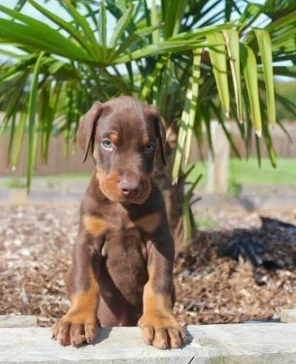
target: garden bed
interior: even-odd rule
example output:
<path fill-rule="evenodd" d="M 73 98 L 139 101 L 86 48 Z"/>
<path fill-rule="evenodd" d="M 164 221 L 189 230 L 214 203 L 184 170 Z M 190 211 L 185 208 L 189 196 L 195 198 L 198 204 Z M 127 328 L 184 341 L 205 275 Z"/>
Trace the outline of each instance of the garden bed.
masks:
<path fill-rule="evenodd" d="M 296 230 L 292 226 L 283 224 L 273 218 L 292 224 L 296 223 L 296 210 L 266 211 L 260 213 L 273 219 L 265 220 L 262 229 L 262 222 L 257 212 L 250 213 L 239 207 L 221 209 L 223 208 L 199 208 L 197 219 L 200 229 L 193 243 L 189 248 L 180 250 L 177 255 L 175 267 L 176 304 L 175 311 L 182 324 L 244 322 L 250 320 L 278 320 L 280 309 L 296 307 L 295 293 L 296 283 Z M 39 325 L 48 326 L 57 318 L 62 316 L 69 306 L 64 293 L 64 275 L 71 261 L 72 247 L 76 236 L 78 224 L 78 204 L 50 204 L 46 203 L 24 207 L 12 207 L 3 203 L 0 210 L 0 314 L 18 313 L 38 316 Z M 232 252 L 226 247 L 244 241 L 253 241 L 258 248 L 255 252 L 260 264 L 256 267 L 249 261 L 244 261 L 240 254 L 238 261 L 226 255 Z"/>

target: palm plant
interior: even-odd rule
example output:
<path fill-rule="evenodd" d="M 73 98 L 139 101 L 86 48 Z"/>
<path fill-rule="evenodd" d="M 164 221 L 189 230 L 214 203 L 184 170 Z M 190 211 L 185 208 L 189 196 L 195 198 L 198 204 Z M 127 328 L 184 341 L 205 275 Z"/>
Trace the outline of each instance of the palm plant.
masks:
<path fill-rule="evenodd" d="M 192 138 L 196 138 L 200 146 L 203 142 L 203 128 L 211 149 L 215 142 L 211 137 L 210 123 L 212 116 L 219 120 L 235 153 L 240 156 L 224 123 L 230 118 L 236 123 L 247 148 L 251 140 L 252 130 L 256 132 L 256 144 L 260 163 L 260 146 L 259 139 L 262 133 L 273 165 L 277 162 L 267 123 L 276 123 L 275 96 L 273 82 L 273 75 L 285 75 L 295 77 L 296 43 L 296 3 L 279 0 L 267 0 L 261 5 L 245 0 L 173 0 L 140 0 L 133 2 L 129 0 L 107 0 L 98 2 L 94 0 L 65 0 L 59 3 L 67 13 L 70 20 L 66 20 L 51 11 L 52 0 L 45 4 L 32 0 L 19 0 L 15 9 L 0 6 L 0 43 L 13 45 L 13 52 L 2 46 L 0 50 L 9 60 L 3 63 L 0 70 L 0 107 L 5 107 L 5 115 L 0 132 L 10 132 L 9 157 L 12 165 L 17 165 L 24 134 L 28 134 L 29 151 L 27 161 L 27 182 L 29 190 L 38 146 L 45 161 L 51 135 L 63 132 L 67 145 L 74 140 L 80 116 L 88 109 L 94 100 L 103 101 L 121 94 L 131 94 L 158 107 L 168 128 L 176 137 L 172 155 L 171 169 L 173 182 L 184 181 L 185 168 L 190 154 Z M 51 25 L 26 15 L 22 9 L 29 4 L 47 18 Z M 190 212 L 189 203 L 194 184 L 185 195 L 186 235 L 190 237 Z M 292 65 L 277 65 L 281 61 L 291 61 Z M 110 23 L 115 24 L 114 29 L 110 30 Z"/>

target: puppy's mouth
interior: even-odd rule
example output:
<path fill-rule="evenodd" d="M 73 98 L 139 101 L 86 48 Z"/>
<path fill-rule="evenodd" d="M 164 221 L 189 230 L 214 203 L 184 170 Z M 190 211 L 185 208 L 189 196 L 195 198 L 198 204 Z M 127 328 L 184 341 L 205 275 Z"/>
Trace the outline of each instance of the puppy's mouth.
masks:
<path fill-rule="evenodd" d="M 121 195 L 120 201 L 116 201 L 118 202 L 121 202 L 123 204 L 137 204 L 139 205 L 144 203 L 148 198 L 151 192 L 151 187 L 148 188 L 140 193 L 139 195 L 135 196 L 129 196 Z"/>
<path fill-rule="evenodd" d="M 140 191 L 136 193 L 130 193 L 127 195 L 123 193 L 117 188 L 116 187 L 111 189 L 103 185 L 105 184 L 101 184 L 101 190 L 106 197 L 110 200 L 114 202 L 116 202 L 124 204 L 137 204 L 139 205 L 144 203 L 148 198 L 151 192 L 151 186 L 144 190 Z"/>
<path fill-rule="evenodd" d="M 118 177 L 116 173 L 108 175 L 101 173 L 97 173 L 96 176 L 99 182 L 102 193 L 111 201 L 120 203 L 125 204 L 137 204 L 139 205 L 144 203 L 148 198 L 151 192 L 151 187 L 150 178 L 142 182 L 140 187 L 135 190 L 127 190 L 121 189 L 118 181 Z"/>

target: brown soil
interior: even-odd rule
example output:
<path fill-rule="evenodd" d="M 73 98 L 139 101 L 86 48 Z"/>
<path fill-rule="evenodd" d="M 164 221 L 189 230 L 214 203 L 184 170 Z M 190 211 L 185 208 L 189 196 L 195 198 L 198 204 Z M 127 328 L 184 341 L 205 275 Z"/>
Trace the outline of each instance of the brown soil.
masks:
<path fill-rule="evenodd" d="M 193 244 L 188 248 L 182 249 L 177 255 L 175 267 L 176 304 L 175 311 L 181 323 L 191 324 L 200 323 L 212 323 L 241 322 L 252 319 L 278 319 L 281 308 L 294 308 L 296 303 L 296 229 L 284 226 L 273 220 L 262 228 L 258 213 L 249 213 L 240 208 L 232 209 L 211 208 L 200 210 L 198 218 L 208 227 L 200 230 Z M 77 233 L 78 215 L 78 204 L 59 205 L 46 203 L 27 207 L 10 207 L 2 204 L 0 211 L 0 314 L 13 314 L 37 315 L 41 326 L 47 326 L 63 315 L 69 306 L 64 293 L 64 275 L 70 263 L 72 248 Z M 249 239 L 265 246 L 264 252 L 257 253 L 268 265 L 256 267 L 241 257 L 237 261 L 222 254 L 225 248 L 234 238 L 238 241 Z M 296 223 L 296 211 L 265 211 L 264 215 L 294 224 Z"/>

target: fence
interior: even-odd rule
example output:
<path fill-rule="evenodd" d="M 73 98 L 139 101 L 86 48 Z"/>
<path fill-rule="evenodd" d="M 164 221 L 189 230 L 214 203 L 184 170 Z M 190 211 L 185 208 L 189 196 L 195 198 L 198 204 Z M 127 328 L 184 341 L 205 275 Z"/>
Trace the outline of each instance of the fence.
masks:
<path fill-rule="evenodd" d="M 47 164 L 43 164 L 39 154 L 36 163 L 34 175 L 48 175 L 65 174 L 88 173 L 92 168 L 92 161 L 88 160 L 85 164 L 82 164 L 82 153 L 77 146 L 73 146 L 68 156 L 65 155 L 64 141 L 62 136 L 51 138 Z M 275 148 L 279 157 L 296 158 L 296 123 L 290 122 L 286 122 L 285 126 L 295 143 L 290 142 L 278 125 L 271 128 L 271 132 Z M 9 135 L 4 135 L 0 141 L 0 176 L 10 176 L 8 175 L 23 176 L 26 172 L 26 163 L 28 147 L 27 142 L 27 138 L 25 137 L 21 152 L 21 156 L 19 164 L 13 173 L 11 167 L 7 163 L 7 155 L 9 140 Z M 246 154 L 245 147 L 235 124 L 229 123 L 228 127 L 233 137 L 234 142 L 243 158 Z M 191 156 L 191 160 L 199 160 L 201 157 L 199 149 L 195 141 L 193 141 Z M 205 137 L 205 142 L 201 149 L 205 159 L 208 155 L 208 147 Z M 260 143 L 262 147 L 262 157 L 269 157 L 264 144 L 263 138 Z M 252 146 L 250 152 L 250 156 L 256 156 L 256 150 L 255 143 L 253 138 Z M 213 139 L 214 147 L 222 141 Z M 225 146 L 228 141 L 223 141 Z M 223 150 L 220 144 L 219 148 Z"/>

